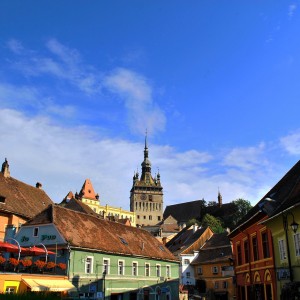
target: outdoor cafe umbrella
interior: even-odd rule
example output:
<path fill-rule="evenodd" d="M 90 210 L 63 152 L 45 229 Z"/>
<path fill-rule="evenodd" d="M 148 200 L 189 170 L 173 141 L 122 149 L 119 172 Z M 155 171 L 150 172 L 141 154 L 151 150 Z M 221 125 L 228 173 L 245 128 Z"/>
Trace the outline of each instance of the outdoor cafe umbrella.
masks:
<path fill-rule="evenodd" d="M 33 247 L 27 248 L 25 248 L 24 252 L 26 253 L 24 254 L 36 256 L 46 254 L 46 249 L 41 248 L 34 246 Z M 47 251 L 47 255 L 55 255 L 56 253 L 52 251 L 48 250 Z"/>
<path fill-rule="evenodd" d="M 16 253 L 21 252 L 26 250 L 25 248 L 21 247 L 20 247 L 17 245 L 6 242 L 1 242 L 0 240 L 0 251 L 3 252 L 11 252 Z"/>

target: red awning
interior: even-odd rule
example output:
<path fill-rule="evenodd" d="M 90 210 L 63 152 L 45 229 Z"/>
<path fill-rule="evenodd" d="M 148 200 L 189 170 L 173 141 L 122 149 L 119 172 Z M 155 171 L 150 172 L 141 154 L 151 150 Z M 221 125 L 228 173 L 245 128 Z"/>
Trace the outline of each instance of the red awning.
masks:
<path fill-rule="evenodd" d="M 45 255 L 46 253 L 44 248 L 40 248 L 35 246 L 29 248 L 25 248 L 24 253 L 22 250 L 22 254 L 24 254 L 36 256 L 41 255 Z M 55 255 L 56 253 L 49 250 L 47 250 L 47 254 L 50 255 Z"/>
<path fill-rule="evenodd" d="M 18 253 L 20 249 L 22 253 L 23 251 L 27 250 L 26 249 L 22 247 L 21 246 L 19 250 L 19 247 L 17 245 L 6 242 L 1 242 L 0 240 L 0 251 L 5 252 L 9 252 Z"/>

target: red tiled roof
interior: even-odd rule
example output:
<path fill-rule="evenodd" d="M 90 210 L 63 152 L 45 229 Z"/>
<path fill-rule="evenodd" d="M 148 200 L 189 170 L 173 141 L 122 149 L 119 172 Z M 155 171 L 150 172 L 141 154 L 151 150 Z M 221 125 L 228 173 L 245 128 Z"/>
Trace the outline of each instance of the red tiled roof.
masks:
<path fill-rule="evenodd" d="M 81 189 L 80 194 L 79 192 L 80 197 L 96 200 L 96 195 L 92 184 L 90 180 L 91 179 L 86 179 Z"/>
<path fill-rule="evenodd" d="M 43 210 L 50 204 L 54 203 L 49 197 L 42 189 L 31 186 L 18 180 L 11 177 L 5 177 L 1 171 L 0 173 L 0 196 L 2 200 L 0 203 L 0 211 L 4 211 L 21 216 L 25 219 L 30 219 Z"/>
<path fill-rule="evenodd" d="M 140 256 L 163 260 L 178 261 L 169 250 L 158 241 L 151 234 L 144 230 L 133 227 L 123 225 L 119 223 L 101 219 L 88 214 L 78 212 L 56 205 L 51 205 L 34 219 L 26 223 L 24 226 L 53 223 L 65 239 L 69 242 L 71 247 L 75 247 L 110 253 L 127 255 Z"/>

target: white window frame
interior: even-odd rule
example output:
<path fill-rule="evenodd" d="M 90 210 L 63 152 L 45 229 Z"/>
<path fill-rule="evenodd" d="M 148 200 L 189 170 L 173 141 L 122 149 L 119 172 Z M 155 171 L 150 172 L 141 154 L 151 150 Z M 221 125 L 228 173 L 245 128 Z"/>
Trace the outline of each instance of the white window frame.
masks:
<path fill-rule="evenodd" d="M 171 266 L 170 265 L 166 265 L 166 278 L 171 278 Z"/>
<path fill-rule="evenodd" d="M 295 235 L 294 233 L 294 239 L 295 253 L 296 257 L 299 257 L 300 255 L 300 233 L 296 233 Z"/>
<path fill-rule="evenodd" d="M 191 272 L 189 271 L 187 272 L 186 273 L 186 278 L 191 278 Z"/>
<path fill-rule="evenodd" d="M 219 269 L 218 266 L 213 266 L 212 269 L 212 273 L 214 274 L 218 274 L 219 273 Z"/>
<path fill-rule="evenodd" d="M 217 289 L 219 289 L 219 281 L 216 281 L 214 284 L 214 288 Z"/>
<path fill-rule="evenodd" d="M 280 260 L 286 260 L 286 256 L 287 258 L 286 253 L 287 253 L 286 250 L 286 244 L 285 239 L 278 239 L 278 243 L 279 251 Z"/>
<path fill-rule="evenodd" d="M 151 275 L 151 268 L 150 263 L 145 263 L 145 275 L 146 277 L 150 277 Z M 147 265 L 148 267 L 148 276 L 147 273 Z"/>
<path fill-rule="evenodd" d="M 190 260 L 188 259 L 184 259 L 183 261 L 184 265 L 189 265 L 190 264 Z"/>
<path fill-rule="evenodd" d="M 91 256 L 87 256 L 85 260 L 85 274 L 93 274 L 93 265 L 94 257 Z M 90 264 L 90 272 L 88 272 L 88 265 Z M 90 258 L 90 262 L 89 261 Z"/>
<path fill-rule="evenodd" d="M 132 264 L 132 276 L 138 276 L 138 262 L 137 261 L 133 261 Z M 136 274 L 134 274 L 134 269 L 135 271 Z M 135 267 L 134 265 L 135 263 Z"/>
<path fill-rule="evenodd" d="M 123 260 L 118 260 L 118 274 L 119 276 L 123 276 L 125 273 L 125 261 Z M 122 263 L 122 270 L 120 268 L 121 265 L 119 264 Z M 119 271 L 121 270 L 122 272 Z"/>
<path fill-rule="evenodd" d="M 161 277 L 161 265 L 160 264 L 156 264 L 156 271 L 155 269 L 156 273 L 156 277 Z"/>
<path fill-rule="evenodd" d="M 103 258 L 103 270 L 102 269 L 103 273 L 104 273 L 106 266 L 107 268 L 106 275 L 109 274 L 110 274 L 110 259 L 108 258 Z M 107 266 L 104 262 L 107 261 L 108 262 Z"/>

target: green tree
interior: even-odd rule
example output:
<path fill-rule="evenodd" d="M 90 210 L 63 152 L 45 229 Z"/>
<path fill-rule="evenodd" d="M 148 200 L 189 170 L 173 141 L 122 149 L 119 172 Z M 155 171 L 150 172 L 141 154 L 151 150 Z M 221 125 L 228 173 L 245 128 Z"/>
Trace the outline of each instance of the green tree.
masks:
<path fill-rule="evenodd" d="M 232 201 L 235 205 L 236 206 L 236 210 L 234 214 L 233 215 L 233 224 L 236 225 L 249 211 L 252 207 L 250 201 L 239 198 L 239 199 Z"/>
<path fill-rule="evenodd" d="M 205 214 L 205 215 L 202 220 L 202 226 L 208 226 L 216 233 L 220 233 L 224 232 L 224 230 L 222 222 L 220 219 L 213 216 L 209 214 Z"/>

